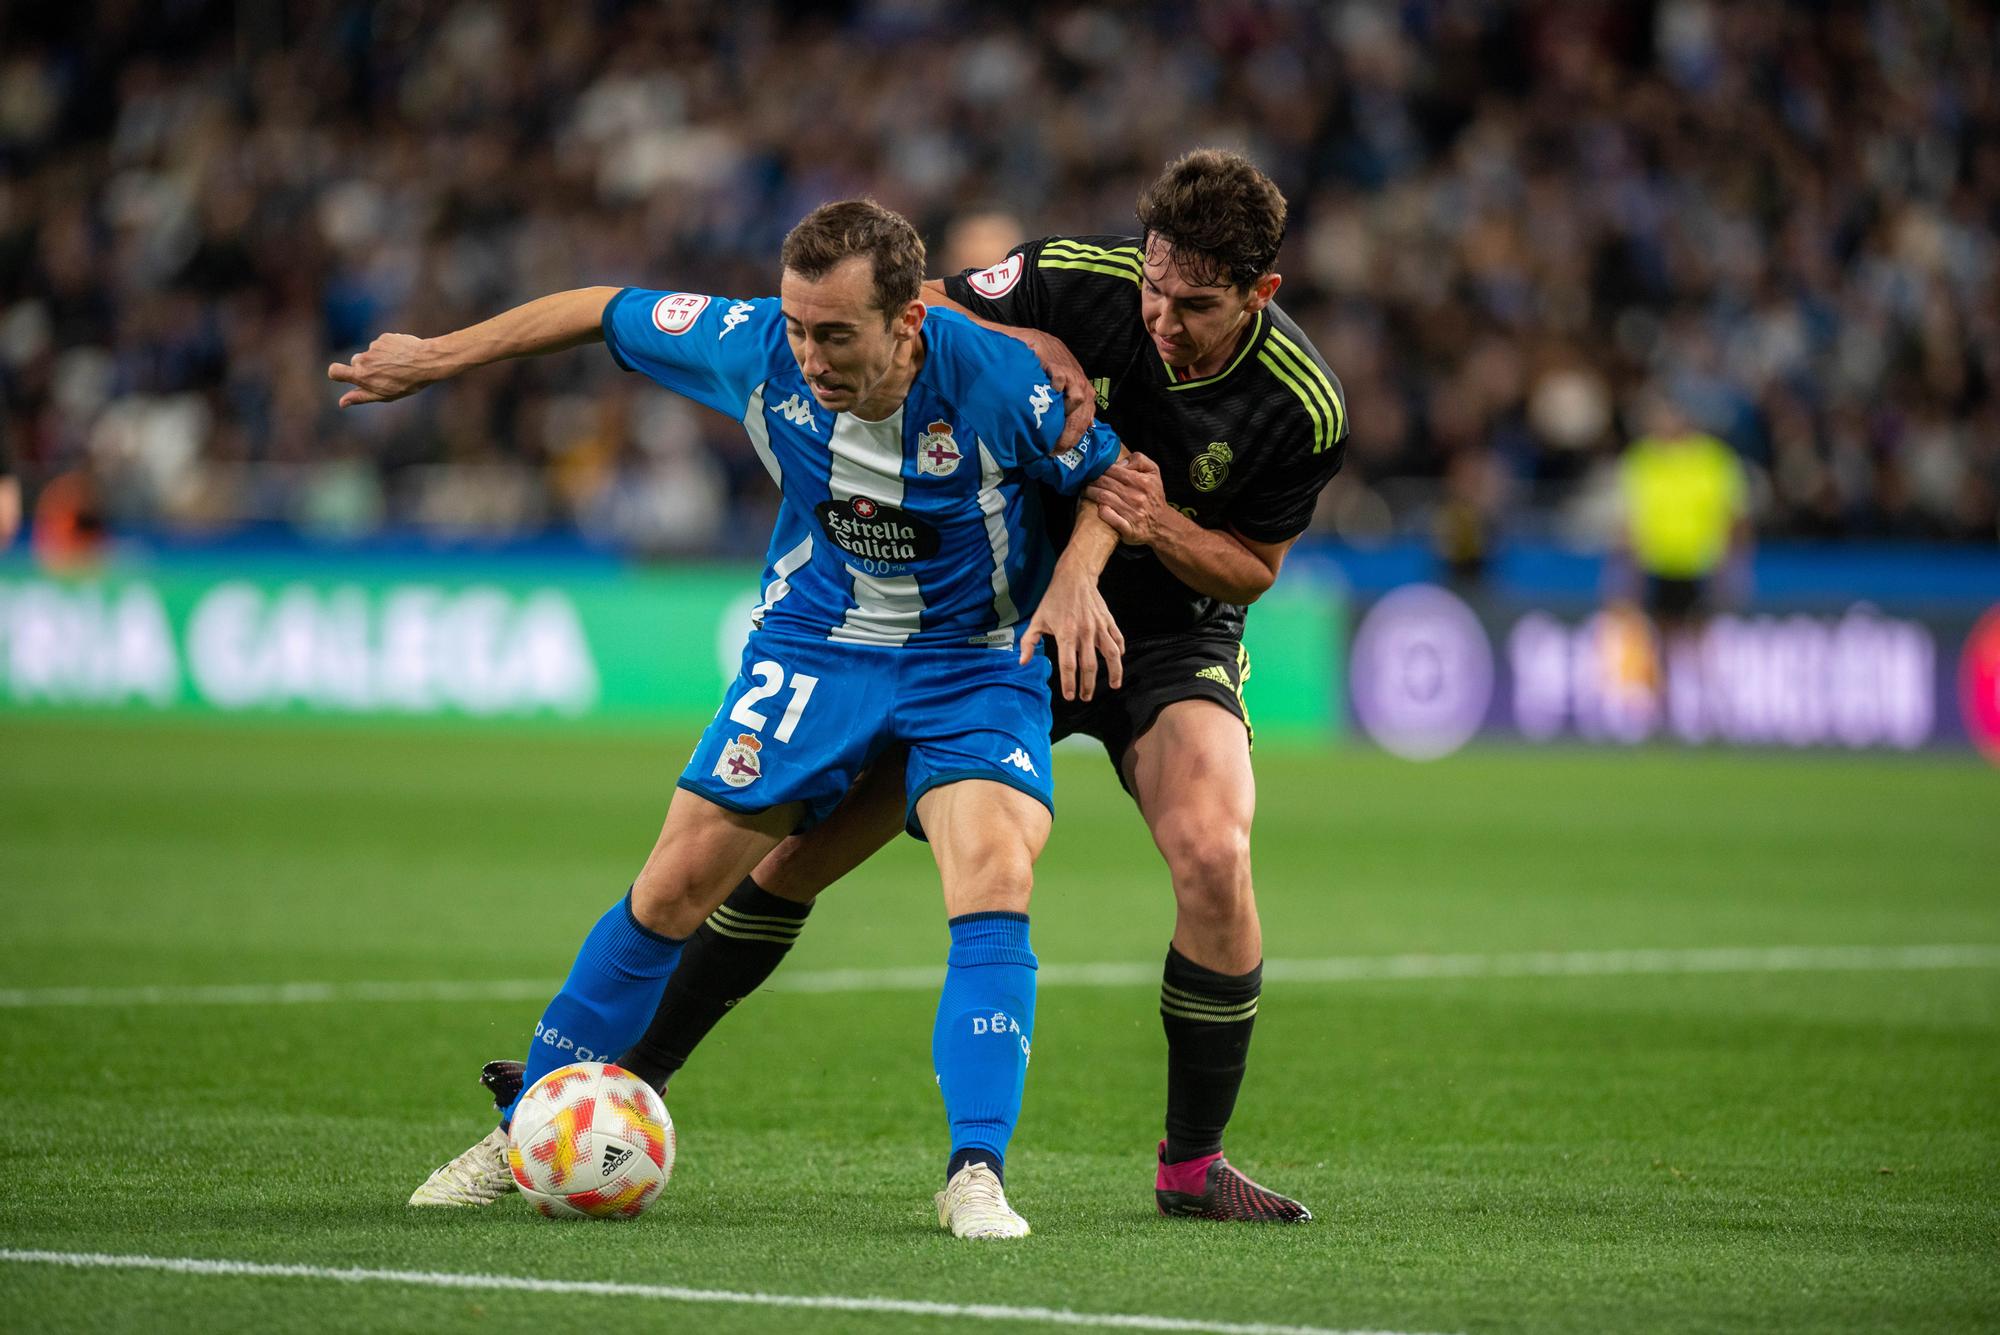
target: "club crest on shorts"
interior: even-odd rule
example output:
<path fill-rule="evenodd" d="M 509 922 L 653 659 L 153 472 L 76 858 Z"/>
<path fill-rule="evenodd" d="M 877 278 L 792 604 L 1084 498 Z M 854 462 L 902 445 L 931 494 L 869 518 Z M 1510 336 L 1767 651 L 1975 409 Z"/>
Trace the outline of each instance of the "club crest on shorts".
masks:
<path fill-rule="evenodd" d="M 1216 441 L 1209 444 L 1204 452 L 1193 459 L 1190 465 L 1190 480 L 1196 489 L 1203 492 L 1214 491 L 1226 478 L 1233 459 L 1233 452 L 1226 442 Z"/>
<path fill-rule="evenodd" d="M 712 773 L 731 788 L 744 788 L 762 776 L 759 755 L 763 744 L 755 734 L 745 733 L 725 745 Z"/>
<path fill-rule="evenodd" d="M 964 456 L 952 436 L 952 425 L 943 419 L 930 423 L 919 438 L 917 456 L 920 473 L 940 477 L 952 475 Z"/>

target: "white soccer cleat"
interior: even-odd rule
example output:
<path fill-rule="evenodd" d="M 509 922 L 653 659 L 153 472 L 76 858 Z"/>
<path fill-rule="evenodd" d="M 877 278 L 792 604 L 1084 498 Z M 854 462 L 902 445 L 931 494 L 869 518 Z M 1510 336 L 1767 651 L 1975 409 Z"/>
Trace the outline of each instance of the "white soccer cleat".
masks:
<path fill-rule="evenodd" d="M 935 1195 L 940 1225 L 960 1238 L 1016 1238 L 1028 1236 L 1031 1230 L 1027 1221 L 1008 1206 L 1001 1181 L 985 1162 L 968 1163 L 951 1177 L 945 1189 Z"/>
<path fill-rule="evenodd" d="M 506 1130 L 497 1128 L 448 1163 L 433 1172 L 408 1201 L 409 1206 L 486 1206 L 519 1189 L 507 1161 L 508 1137 Z"/>

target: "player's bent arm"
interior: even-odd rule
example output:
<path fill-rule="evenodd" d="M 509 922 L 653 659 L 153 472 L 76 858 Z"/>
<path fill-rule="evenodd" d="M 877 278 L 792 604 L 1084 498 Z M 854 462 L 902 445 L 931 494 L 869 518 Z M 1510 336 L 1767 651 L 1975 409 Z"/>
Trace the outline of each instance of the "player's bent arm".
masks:
<path fill-rule="evenodd" d="M 1093 482 L 1085 495 L 1098 503 L 1104 518 L 1124 543 L 1147 546 L 1179 580 L 1206 596 L 1237 604 L 1249 605 L 1272 586 L 1292 541 L 1259 542 L 1234 531 L 1204 528 L 1167 501 L 1158 465 L 1146 455 L 1134 453 Z"/>
<path fill-rule="evenodd" d="M 1062 340 L 1045 331 L 1029 327 L 1008 325 L 989 320 L 958 304 L 946 295 L 942 280 L 927 280 L 921 289 L 925 305 L 954 312 L 985 328 L 1009 336 L 1027 345 L 1033 351 L 1050 381 L 1051 387 L 1063 396 L 1065 413 L 1064 428 L 1051 453 L 1063 453 L 1080 441 L 1094 421 L 1096 408 L 1095 392 L 1080 362 Z"/>
<path fill-rule="evenodd" d="M 1116 532 L 1102 519 L 1095 504 L 1086 500 L 1079 503 L 1071 537 L 1056 565 L 1050 584 L 1023 636 L 1020 661 L 1026 662 L 1044 636 L 1053 642 L 1057 686 L 1064 699 L 1090 700 L 1094 696 L 1099 660 L 1103 660 L 1106 685 L 1114 690 L 1122 685 L 1123 636 L 1098 588 L 1099 576 L 1119 542 Z"/>
<path fill-rule="evenodd" d="M 596 287 L 558 293 L 533 300 L 473 326 L 431 339 L 393 333 L 381 335 L 349 364 L 335 363 L 328 367 L 328 379 L 355 386 L 340 397 L 339 406 L 395 400 L 467 370 L 508 359 L 552 353 L 601 339 L 604 311 L 620 288 Z"/>
<path fill-rule="evenodd" d="M 1259 542 L 1232 531 L 1206 529 L 1175 511 L 1173 519 L 1164 523 L 1152 549 L 1175 576 L 1202 594 L 1241 606 L 1253 603 L 1273 586 L 1294 538 L 1275 543 Z"/>

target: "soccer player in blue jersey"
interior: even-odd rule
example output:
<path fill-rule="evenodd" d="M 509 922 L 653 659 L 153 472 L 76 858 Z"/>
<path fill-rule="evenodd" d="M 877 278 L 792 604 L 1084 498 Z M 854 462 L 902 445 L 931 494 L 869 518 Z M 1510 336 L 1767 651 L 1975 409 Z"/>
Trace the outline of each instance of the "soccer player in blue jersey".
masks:
<path fill-rule="evenodd" d="M 1094 692 L 1089 661 L 1052 703 L 1057 734 L 1097 737 L 1148 826 L 1169 873 L 1176 919 L 1163 966 L 1159 1008 L 1167 1042 L 1164 1136 L 1155 1149 L 1154 1198 L 1162 1216 L 1233 1222 L 1306 1223 L 1306 1205 L 1253 1181 L 1223 1155 L 1223 1138 L 1242 1088 L 1261 991 L 1262 933 L 1251 876 L 1250 835 L 1256 795 L 1244 689 L 1251 665 L 1242 638 L 1248 606 L 1269 589 L 1343 456 L 1349 416 L 1341 385 L 1299 326 L 1274 302 L 1287 205 L 1276 185 L 1240 154 L 1200 149 L 1170 163 L 1139 200 L 1137 236 L 1049 237 L 1021 245 L 997 264 L 926 285 L 926 295 L 1036 346 L 1057 387 L 1079 387 L 1065 431 L 1083 431 L 1093 398 L 1132 453 L 1086 493 L 1123 542 L 1100 587 L 1126 637 L 1120 679 Z M 620 1063 L 662 1089 L 706 1033 L 775 970 L 802 928 L 812 900 L 899 831 L 901 782 L 891 757 L 871 769 L 836 815 L 773 853 L 694 936 L 652 1026 Z M 487 1078 L 504 1090 L 505 1063 L 490 1063 Z M 1067 501 L 1053 501 L 1053 528 L 1060 534 Z"/>
<path fill-rule="evenodd" d="M 952 1136 L 938 1219 L 958 1237 L 1020 1237 L 1029 1228 L 1004 1197 L 1004 1157 L 1019 1110 L 1034 1022 L 1036 965 L 1027 928 L 1033 864 L 1051 829 L 1049 665 L 1033 644 L 1046 631 L 1061 655 L 1118 656 L 1119 636 L 1094 586 L 1115 539 L 1108 529 L 1057 557 L 1043 529 L 1038 484 L 1074 497 L 1120 455 L 1117 436 L 1098 425 L 1062 452 L 1063 405 L 1027 346 L 954 314 L 929 314 L 920 299 L 924 246 L 904 218 L 865 200 L 818 208 L 786 237 L 779 299 L 737 300 L 691 293 L 598 288 L 555 294 L 437 340 L 390 334 L 328 376 L 350 385 L 341 406 L 394 399 L 476 366 L 603 339 L 620 365 L 740 420 L 783 497 L 742 668 L 680 778 L 657 843 L 628 892 L 599 919 L 534 1032 L 523 1087 L 570 1060 L 615 1060 L 646 1028 L 687 939 L 772 848 L 831 813 L 861 770 L 892 747 L 905 751 L 904 824 L 932 844 L 952 937 L 932 1052 Z M 513 1186 L 498 1129 L 432 1175 L 411 1204 L 485 1204 Z M 1046 616 L 1030 620 L 1054 580 Z"/>

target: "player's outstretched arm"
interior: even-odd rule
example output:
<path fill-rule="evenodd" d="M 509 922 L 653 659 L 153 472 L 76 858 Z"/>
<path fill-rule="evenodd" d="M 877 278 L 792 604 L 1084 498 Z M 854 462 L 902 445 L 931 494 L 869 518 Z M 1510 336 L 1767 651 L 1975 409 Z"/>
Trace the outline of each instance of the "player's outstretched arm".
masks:
<path fill-rule="evenodd" d="M 1064 428 L 1051 453 L 1062 454 L 1077 444 L 1093 424 L 1096 410 L 1095 391 L 1080 362 L 1060 339 L 1040 329 L 1002 324 L 981 317 L 950 299 L 945 293 L 942 280 L 926 280 L 921 295 L 927 306 L 953 311 L 983 327 L 1007 335 L 1027 345 L 1034 352 L 1055 391 L 1064 399 Z"/>
<path fill-rule="evenodd" d="M 339 407 L 400 399 L 438 381 L 492 362 L 559 351 L 602 338 L 602 320 L 606 307 L 621 288 L 595 287 L 563 292 L 536 299 L 473 326 L 432 339 L 397 333 L 382 334 L 350 363 L 332 363 L 327 370 L 328 379 L 353 386 L 339 398 Z"/>
<path fill-rule="evenodd" d="M 1043 636 L 1053 640 L 1058 686 L 1064 699 L 1093 699 L 1100 657 L 1103 661 L 1107 688 L 1116 689 L 1122 685 L 1123 637 L 1099 591 L 1098 580 L 1111 553 L 1119 544 L 1118 534 L 1101 518 L 1096 505 L 1086 500 L 1078 504 L 1074 527 L 1045 594 L 1022 637 L 1020 661 L 1026 663 Z"/>

